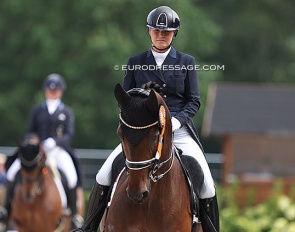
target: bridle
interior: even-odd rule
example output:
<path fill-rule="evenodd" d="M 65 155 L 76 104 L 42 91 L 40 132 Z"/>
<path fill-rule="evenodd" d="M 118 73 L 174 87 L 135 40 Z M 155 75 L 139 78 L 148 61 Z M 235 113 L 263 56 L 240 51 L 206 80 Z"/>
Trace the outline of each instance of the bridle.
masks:
<path fill-rule="evenodd" d="M 39 164 L 37 163 L 41 161 L 41 165 L 37 166 L 38 170 L 37 175 L 34 177 L 25 177 L 21 174 L 20 180 L 20 184 L 24 185 L 33 184 L 33 191 L 30 192 L 30 195 L 26 194 L 23 190 L 25 189 L 23 187 L 22 190 L 22 197 L 24 201 L 24 202 L 28 202 L 30 203 L 34 202 L 34 201 L 36 197 L 37 196 L 42 194 L 42 181 L 47 174 L 48 176 L 48 170 L 45 166 L 45 162 L 44 164 L 41 160 L 45 158 L 40 150 L 38 154 L 33 160 L 30 161 L 26 160 L 21 154 L 20 157 L 22 164 L 26 166 L 27 167 L 32 167 Z"/>
<path fill-rule="evenodd" d="M 136 171 L 151 167 L 149 174 L 150 179 L 154 182 L 156 182 L 162 178 L 170 171 L 174 162 L 174 154 L 172 149 L 168 158 L 160 163 L 160 159 L 162 154 L 163 142 L 163 137 L 165 132 L 166 126 L 166 114 L 164 106 L 160 104 L 159 113 L 159 120 L 152 123 L 148 125 L 137 127 L 138 126 L 133 126 L 125 122 L 119 113 L 119 118 L 121 122 L 126 126 L 132 129 L 138 130 L 145 129 L 149 128 L 158 124 L 159 126 L 159 132 L 160 130 L 158 141 L 157 150 L 153 158 L 147 160 L 139 161 L 129 161 L 125 155 L 125 163 L 127 171 L 130 170 Z M 128 91 L 127 93 L 131 95 L 132 94 L 139 94 L 149 96 L 150 92 L 139 88 L 135 88 Z M 154 175 L 161 167 L 169 161 L 170 159 L 171 161 L 169 168 L 164 172 L 158 175 Z"/>
<path fill-rule="evenodd" d="M 136 161 L 129 161 L 126 157 L 125 162 L 126 168 L 135 171 L 147 168 L 153 166 L 151 170 L 150 171 L 149 176 L 153 182 L 157 182 L 159 180 L 166 174 L 171 170 L 174 160 L 174 156 L 172 152 L 172 150 L 169 157 L 169 158 L 160 163 L 159 161 L 160 160 L 155 157 L 152 157 L 154 158 L 148 160 L 140 161 L 134 162 Z M 169 161 L 170 160 L 172 160 L 168 169 L 163 173 L 158 175 L 154 175 L 161 167 Z"/>

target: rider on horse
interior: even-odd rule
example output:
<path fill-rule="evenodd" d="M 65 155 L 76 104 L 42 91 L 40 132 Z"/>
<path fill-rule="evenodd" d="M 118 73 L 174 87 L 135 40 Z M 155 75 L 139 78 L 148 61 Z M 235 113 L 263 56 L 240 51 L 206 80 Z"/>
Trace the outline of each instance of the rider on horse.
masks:
<path fill-rule="evenodd" d="M 45 93 L 46 101 L 39 105 L 35 106 L 30 116 L 29 125 L 26 134 L 34 133 L 39 136 L 47 156 L 55 160 L 57 166 L 65 176 L 67 184 L 65 187 L 69 209 L 70 207 L 74 227 L 80 227 L 83 223 L 82 215 L 77 215 L 77 211 L 76 200 L 77 202 L 76 189 L 80 186 L 82 189 L 81 176 L 81 172 L 79 162 L 72 149 L 70 143 L 74 134 L 74 115 L 72 109 L 61 101 L 62 95 L 66 88 L 66 84 L 64 78 L 58 74 L 49 74 L 44 81 L 43 86 Z M 7 214 L 6 221 L 8 219 L 10 212 L 13 195 L 13 190 L 17 180 L 16 176 L 20 169 L 20 161 L 17 157 L 7 171 L 7 194 L 5 207 L 7 211 L 6 216 Z M 5 216 L 5 212 L 2 212 L 2 216 Z"/>
<path fill-rule="evenodd" d="M 193 157 L 200 165 L 204 173 L 204 182 L 200 194 L 200 201 L 203 212 L 207 216 L 201 215 L 201 219 L 203 230 L 207 232 L 215 231 L 219 231 L 219 217 L 217 201 L 214 182 L 208 165 L 198 136 L 197 131 L 192 119 L 198 111 L 200 107 L 200 101 L 199 86 L 194 57 L 177 51 L 172 46 L 173 38 L 177 35 L 180 25 L 180 20 L 176 12 L 166 6 L 161 6 L 151 11 L 147 17 L 147 26 L 152 45 L 148 51 L 134 56 L 129 59 L 126 72 L 124 78 L 123 86 L 126 91 L 135 88 L 148 87 L 146 83 L 153 86 L 157 86 L 162 89 L 164 99 L 172 116 L 173 140 L 174 145 L 182 150 L 182 155 Z M 96 180 L 90 196 L 87 217 L 94 218 L 90 224 L 90 228 L 85 228 L 96 232 L 105 209 L 105 207 L 97 211 L 97 207 L 101 202 L 105 201 L 105 197 L 111 184 L 111 170 L 113 161 L 122 151 L 122 147 L 120 143 L 110 155 L 96 176 Z M 155 67 L 150 69 L 133 68 L 142 66 L 149 67 Z M 184 67 L 184 69 L 180 69 L 176 67 Z"/>

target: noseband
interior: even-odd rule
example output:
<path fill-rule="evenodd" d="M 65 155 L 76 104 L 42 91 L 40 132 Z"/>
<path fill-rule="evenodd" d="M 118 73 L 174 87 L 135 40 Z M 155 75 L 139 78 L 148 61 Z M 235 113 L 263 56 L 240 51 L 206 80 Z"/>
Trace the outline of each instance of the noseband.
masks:
<path fill-rule="evenodd" d="M 169 157 L 169 158 L 160 163 L 158 158 L 154 157 L 152 159 L 141 161 L 136 162 L 132 161 L 129 161 L 126 157 L 125 163 L 127 168 L 135 171 L 140 170 L 153 166 L 149 174 L 149 176 L 153 182 L 157 182 L 159 180 L 166 174 L 171 170 L 174 160 L 174 156 L 172 152 L 172 150 Z M 155 176 L 156 171 L 160 169 L 163 165 L 167 163 L 171 158 L 172 160 L 172 161 L 168 169 L 163 173 Z"/>
<path fill-rule="evenodd" d="M 137 127 L 139 126 L 133 126 L 125 122 L 122 117 L 119 113 L 119 118 L 121 122 L 122 123 L 126 126 L 132 129 L 139 130 L 145 129 L 149 128 L 158 124 L 159 125 L 159 129 L 160 131 L 158 141 L 157 150 L 153 158 L 147 160 L 141 161 L 129 161 L 125 155 L 125 164 L 127 169 L 135 171 L 141 170 L 147 168 L 152 167 L 149 173 L 149 177 L 153 182 L 157 182 L 159 180 L 166 174 L 171 170 L 174 160 L 174 156 L 172 150 L 171 151 L 169 158 L 161 162 L 159 160 L 161 156 L 162 152 L 163 144 L 163 137 L 165 132 L 166 126 L 166 114 L 165 109 L 163 105 L 161 105 L 159 111 L 159 120 L 152 123 L 148 125 Z M 133 94 L 135 93 L 147 96 L 149 96 L 150 92 L 145 90 L 135 88 L 127 92 Z M 165 164 L 169 161 L 170 159 L 171 161 L 169 168 L 163 173 L 158 175 L 154 174 Z"/>

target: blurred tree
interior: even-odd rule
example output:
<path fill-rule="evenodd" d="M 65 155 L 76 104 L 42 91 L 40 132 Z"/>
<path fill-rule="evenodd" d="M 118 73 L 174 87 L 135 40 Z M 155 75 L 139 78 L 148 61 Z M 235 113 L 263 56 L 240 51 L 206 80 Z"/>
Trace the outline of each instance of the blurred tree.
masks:
<path fill-rule="evenodd" d="M 259 82 L 280 82 L 295 83 L 294 75 L 295 59 L 295 32 L 293 29 L 295 21 L 295 2 L 291 0 L 281 0 L 243 1 L 244 2 L 230 0 L 224 1 L 208 0 L 210 1 L 198 1 L 199 5 L 202 5 L 202 9 L 211 14 L 213 20 L 222 28 L 223 34 L 219 41 L 219 48 L 214 54 L 214 58 L 222 61 L 225 66 L 225 71 L 222 79 L 226 81 Z"/>
<path fill-rule="evenodd" d="M 146 27 L 146 16 L 154 8 L 161 5 L 168 5 L 177 11 L 181 20 L 180 32 L 173 43 L 176 49 L 193 55 L 200 66 L 213 64 L 224 65 L 226 71 L 199 71 L 199 78 L 201 86 L 201 110 L 194 119 L 198 127 L 201 128 L 203 113 L 205 108 L 208 85 L 214 80 L 243 81 L 294 82 L 293 75 L 295 42 L 293 26 L 295 17 L 293 13 L 295 7 L 293 1 L 283 0 L 237 2 L 231 0 L 224 2 L 212 0 L 170 0 L 144 1 L 140 2 L 133 0 L 86 1 L 54 0 L 47 2 L 32 0 L 23 1 L 1 0 L 0 5 L 0 114 L 1 125 L 0 145 L 15 145 L 15 140 L 21 139 L 27 124 L 28 115 L 34 105 L 43 101 L 42 81 L 50 73 L 56 72 L 65 76 L 68 86 L 64 98 L 65 102 L 73 107 L 76 117 L 76 134 L 73 147 L 86 148 L 112 148 L 119 142 L 116 132 L 118 121 L 118 111 L 117 104 L 113 96 L 113 89 L 116 83 L 122 82 L 124 73 L 121 67 L 131 55 L 149 50 L 150 42 Z M 119 70 L 113 68 L 118 64 Z"/>
<path fill-rule="evenodd" d="M 21 139 L 27 124 L 28 115 L 32 107 L 43 100 L 42 83 L 47 74 L 55 72 L 62 74 L 66 79 L 68 87 L 63 100 L 74 108 L 76 119 L 76 134 L 74 142 L 74 147 L 85 148 L 113 148 L 119 141 L 116 135 L 116 129 L 118 122 L 118 112 L 117 105 L 113 96 L 113 89 L 116 83 L 122 82 L 124 73 L 121 69 L 117 72 L 113 66 L 126 64 L 128 57 L 148 49 L 150 42 L 146 27 L 146 15 L 155 7 L 168 4 L 178 12 L 182 21 L 181 30 L 175 42 L 176 47 L 195 56 L 197 61 L 201 63 L 203 58 L 213 54 L 216 47 L 216 37 L 219 33 L 218 29 L 206 14 L 196 7 L 192 7 L 190 0 L 180 1 L 152 1 L 138 2 L 133 0 L 87 1 L 59 1 L 41 2 L 36 0 L 20 1 L 2 0 L 0 4 L 0 52 L 0 114 L 1 124 L 0 145 L 15 145 L 15 140 Z M 215 78 L 217 74 L 208 72 L 199 76 L 203 85 L 202 94 L 205 98 L 208 83 Z M 200 127 L 202 120 L 200 115 L 197 120 Z"/>

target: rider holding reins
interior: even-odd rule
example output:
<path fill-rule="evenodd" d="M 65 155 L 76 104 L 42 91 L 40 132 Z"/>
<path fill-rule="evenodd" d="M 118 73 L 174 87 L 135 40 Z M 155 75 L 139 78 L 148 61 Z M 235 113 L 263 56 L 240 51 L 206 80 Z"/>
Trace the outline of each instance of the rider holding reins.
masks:
<path fill-rule="evenodd" d="M 192 119 L 196 114 L 200 107 L 200 98 L 198 78 L 195 68 L 195 58 L 185 53 L 176 51 L 172 46 L 173 38 L 175 38 L 179 30 L 180 24 L 180 20 L 176 12 L 166 6 L 161 6 L 151 11 L 147 17 L 147 26 L 152 46 L 148 51 L 131 57 L 128 62 L 123 85 L 124 89 L 127 91 L 133 88 L 140 88 L 150 81 L 162 89 L 163 96 L 172 116 L 173 142 L 175 146 L 182 150 L 182 155 L 193 157 L 201 166 L 204 173 L 204 182 L 200 194 L 200 202 L 205 209 L 207 214 L 206 221 L 202 221 L 203 228 L 205 232 L 212 231 L 219 231 L 219 215 L 214 182 L 201 145 L 198 136 L 197 131 Z M 108 189 L 111 184 L 111 170 L 113 161 L 122 151 L 122 147 L 120 143 L 115 150 L 110 155 L 96 176 L 96 182 L 93 188 L 90 196 L 87 217 L 94 213 L 97 215 L 90 226 L 90 231 L 96 231 L 99 225 L 104 209 L 97 212 L 96 208 L 104 199 Z M 139 68 L 142 66 L 148 67 L 151 69 Z M 212 230 L 212 225 L 205 225 L 212 223 L 215 229 Z"/>

